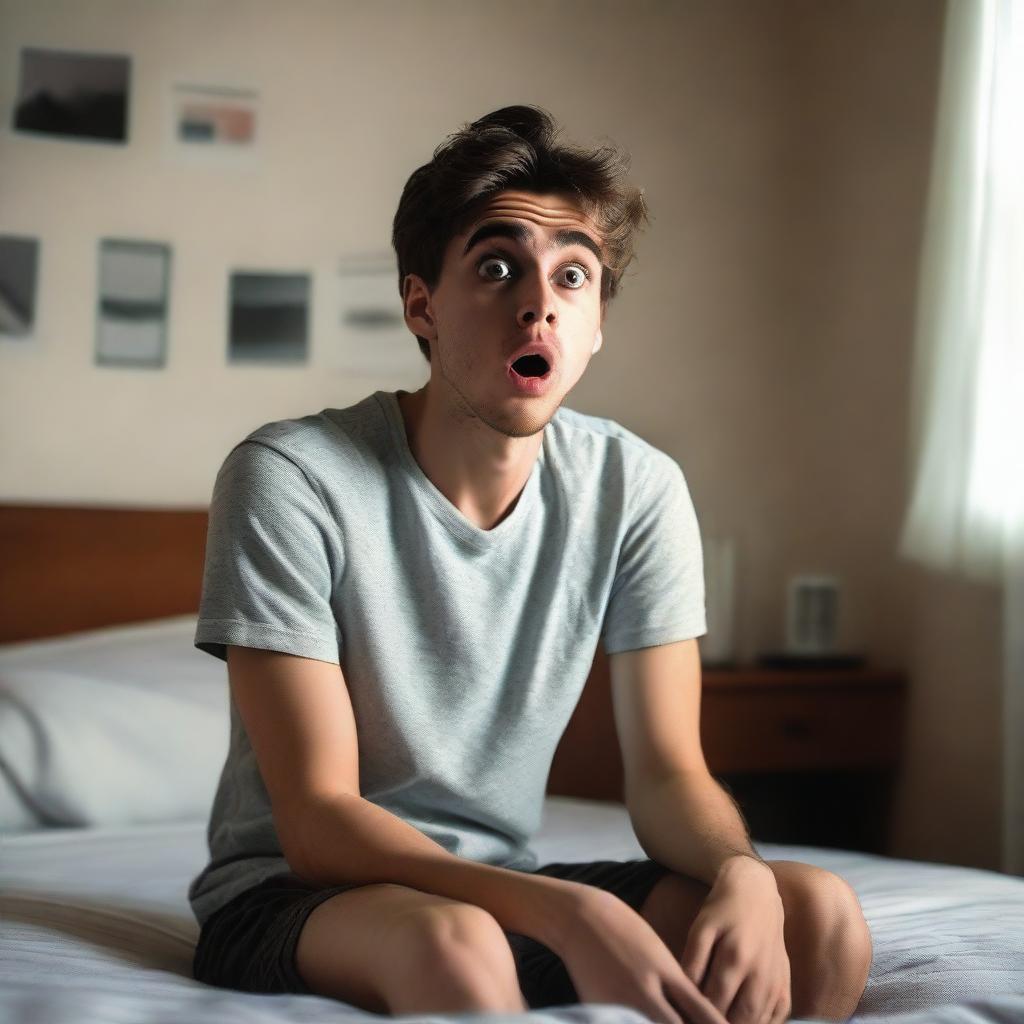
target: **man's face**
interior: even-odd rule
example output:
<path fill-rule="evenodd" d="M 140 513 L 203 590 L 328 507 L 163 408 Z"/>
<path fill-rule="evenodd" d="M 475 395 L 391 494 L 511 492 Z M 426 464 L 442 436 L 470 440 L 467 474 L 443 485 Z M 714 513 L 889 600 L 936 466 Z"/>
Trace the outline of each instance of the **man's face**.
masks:
<path fill-rule="evenodd" d="M 439 386 L 463 415 L 478 419 L 505 436 L 528 437 L 543 429 L 580 378 L 601 339 L 601 237 L 594 224 L 566 196 L 507 191 L 496 196 L 465 231 L 453 238 L 446 248 L 438 285 L 423 300 L 431 351 L 431 387 Z"/>

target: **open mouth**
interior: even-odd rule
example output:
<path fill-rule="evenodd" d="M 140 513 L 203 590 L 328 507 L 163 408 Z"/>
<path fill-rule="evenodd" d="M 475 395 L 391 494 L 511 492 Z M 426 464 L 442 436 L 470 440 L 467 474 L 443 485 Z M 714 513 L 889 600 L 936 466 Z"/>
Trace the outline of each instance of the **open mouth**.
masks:
<path fill-rule="evenodd" d="M 529 354 L 521 357 L 512 363 L 512 370 L 521 377 L 528 378 L 538 378 L 546 376 L 550 370 L 550 366 L 548 362 L 542 355 Z"/>

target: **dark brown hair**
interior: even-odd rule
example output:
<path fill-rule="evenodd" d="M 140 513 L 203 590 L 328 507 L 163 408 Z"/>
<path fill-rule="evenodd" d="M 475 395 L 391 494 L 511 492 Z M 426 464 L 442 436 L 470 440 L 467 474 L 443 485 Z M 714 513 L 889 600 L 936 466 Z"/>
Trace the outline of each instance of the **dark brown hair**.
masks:
<path fill-rule="evenodd" d="M 554 192 L 570 195 L 601 230 L 604 253 L 601 281 L 602 304 L 616 295 L 623 272 L 633 257 L 635 234 L 648 219 L 642 191 L 627 182 L 628 156 L 610 144 L 590 151 L 560 143 L 558 128 L 547 111 L 531 106 L 512 106 L 499 109 L 462 128 L 437 147 L 430 162 L 415 170 L 406 183 L 393 223 L 392 241 L 397 254 L 400 293 L 407 273 L 418 274 L 431 289 L 437 285 L 447 243 L 473 220 L 479 210 L 498 192 L 515 189 L 540 193 Z M 429 344 L 425 338 L 417 338 L 425 358 L 430 359 Z"/>

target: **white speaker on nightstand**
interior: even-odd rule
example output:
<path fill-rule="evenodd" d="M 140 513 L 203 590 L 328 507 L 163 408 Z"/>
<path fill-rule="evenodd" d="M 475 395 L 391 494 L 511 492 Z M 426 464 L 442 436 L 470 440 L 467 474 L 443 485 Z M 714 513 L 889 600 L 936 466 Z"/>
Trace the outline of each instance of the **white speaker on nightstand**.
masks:
<path fill-rule="evenodd" d="M 838 630 L 840 581 L 837 577 L 824 575 L 798 575 L 789 579 L 786 621 L 786 653 L 800 655 L 825 655 L 835 653 Z"/>

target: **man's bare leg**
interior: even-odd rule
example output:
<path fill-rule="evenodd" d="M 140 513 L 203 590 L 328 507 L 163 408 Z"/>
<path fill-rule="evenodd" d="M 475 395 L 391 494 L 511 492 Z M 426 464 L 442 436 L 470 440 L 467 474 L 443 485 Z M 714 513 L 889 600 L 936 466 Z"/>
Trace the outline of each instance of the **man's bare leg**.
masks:
<path fill-rule="evenodd" d="M 482 908 L 390 883 L 361 886 L 327 899 L 311 913 L 300 934 L 295 957 L 297 971 L 312 991 L 379 1013 L 488 1011 L 519 1012 L 529 1010 L 519 987 L 514 958 L 506 936 L 497 921 Z"/>

